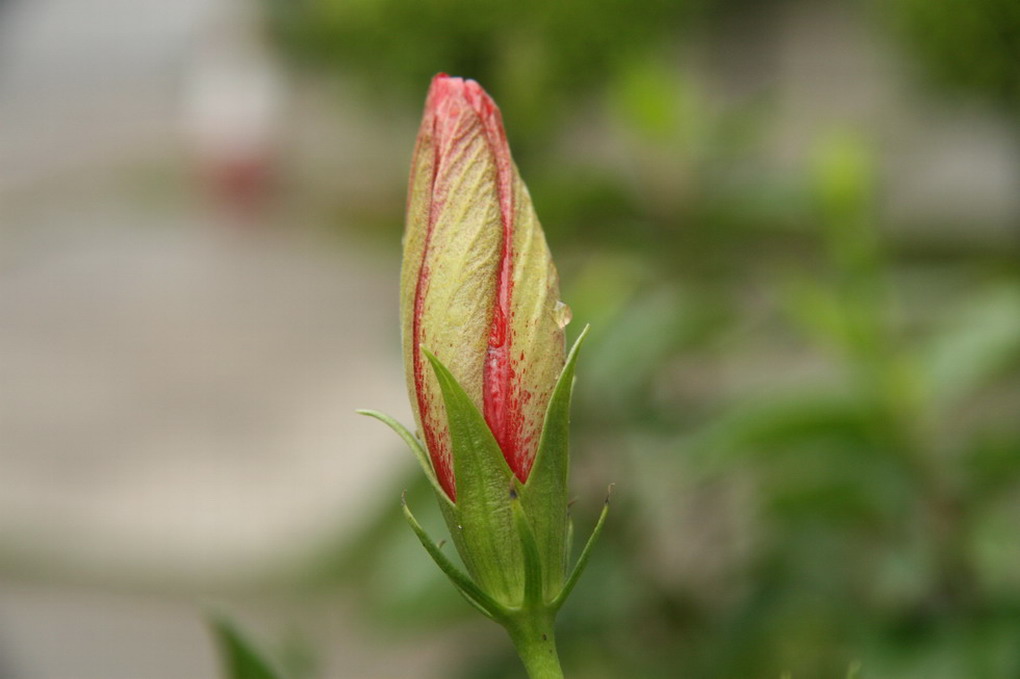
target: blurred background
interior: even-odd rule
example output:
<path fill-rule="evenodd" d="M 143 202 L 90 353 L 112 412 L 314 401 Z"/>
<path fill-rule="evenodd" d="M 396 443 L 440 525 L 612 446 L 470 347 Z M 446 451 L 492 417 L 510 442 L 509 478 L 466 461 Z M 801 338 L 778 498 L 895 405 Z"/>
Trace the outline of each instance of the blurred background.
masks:
<path fill-rule="evenodd" d="M 442 528 L 417 465 L 390 431 L 351 412 L 374 407 L 411 422 L 402 378 L 396 299 L 406 175 L 428 79 L 439 71 L 476 78 L 502 106 L 512 148 L 547 232 L 577 330 L 591 322 L 574 404 L 573 481 L 577 534 L 588 534 L 609 483 L 617 483 L 609 522 L 591 565 L 560 617 L 561 656 L 569 677 L 823 677 L 969 679 L 1020 677 L 1020 4 L 1013 0 L 623 0 L 493 3 L 458 0 L 0 0 L 0 677 L 7 679 L 202 679 L 222 676 L 206 618 L 225 614 L 290 677 L 510 679 L 521 672 L 502 631 L 469 609 L 430 562 L 397 510 L 402 489 L 434 535 Z"/>

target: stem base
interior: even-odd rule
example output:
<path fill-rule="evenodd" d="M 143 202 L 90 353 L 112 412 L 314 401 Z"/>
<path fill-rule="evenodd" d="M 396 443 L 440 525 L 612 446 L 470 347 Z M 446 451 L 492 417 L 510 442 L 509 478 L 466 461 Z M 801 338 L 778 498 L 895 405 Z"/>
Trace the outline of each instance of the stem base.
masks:
<path fill-rule="evenodd" d="M 556 648 L 554 632 L 553 616 L 547 611 L 534 610 L 525 612 L 504 623 L 515 647 L 526 669 L 529 679 L 564 679 Z"/>

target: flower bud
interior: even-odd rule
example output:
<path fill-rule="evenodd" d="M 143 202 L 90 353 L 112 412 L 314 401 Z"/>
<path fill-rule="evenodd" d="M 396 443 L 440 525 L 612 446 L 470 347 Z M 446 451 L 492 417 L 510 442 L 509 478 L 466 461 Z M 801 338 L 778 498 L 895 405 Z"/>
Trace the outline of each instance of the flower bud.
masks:
<path fill-rule="evenodd" d="M 390 416 L 374 411 L 360 411 L 386 423 L 400 435 L 415 455 L 436 493 L 443 516 L 467 574 L 452 564 L 404 505 L 404 515 L 427 552 L 469 603 L 507 629 L 531 676 L 562 677 L 556 656 L 552 621 L 583 570 L 605 520 L 608 504 L 604 507 L 593 532 L 573 567 L 568 569 L 571 537 L 567 498 L 569 411 L 577 352 L 585 332 L 565 357 L 563 327 L 570 318 L 558 297 L 558 278 L 528 193 L 512 161 L 498 108 L 476 82 L 439 74 L 431 84 L 412 162 L 401 283 L 402 336 L 408 388 L 419 430 L 418 438 Z"/>
<path fill-rule="evenodd" d="M 564 364 L 564 308 L 559 302 L 557 274 L 527 190 L 511 158 L 498 107 L 476 82 L 439 74 L 432 80 L 411 167 L 401 284 L 402 339 L 409 397 L 438 482 L 451 500 L 456 502 L 457 486 L 452 462 L 450 433 L 439 383 L 420 348 L 429 349 L 447 368 L 482 414 L 514 476 L 523 484 L 527 480 L 536 455 L 548 401 Z"/>

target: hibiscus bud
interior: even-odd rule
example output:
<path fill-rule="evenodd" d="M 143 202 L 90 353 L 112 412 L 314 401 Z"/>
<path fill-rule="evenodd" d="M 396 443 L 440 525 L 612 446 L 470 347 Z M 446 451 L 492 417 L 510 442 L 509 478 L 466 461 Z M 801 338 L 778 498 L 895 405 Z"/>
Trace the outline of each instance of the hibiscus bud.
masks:
<path fill-rule="evenodd" d="M 440 75 L 433 78 L 413 157 L 408 198 L 401 286 L 402 337 L 409 394 L 419 428 L 442 488 L 455 502 L 456 490 L 445 411 L 439 384 L 420 348 L 427 347 L 450 371 L 482 413 L 511 470 L 522 483 L 526 481 L 534 461 L 548 401 L 564 363 L 564 306 L 560 305 L 557 274 L 527 190 L 511 158 L 499 110 L 477 82 Z"/>
<path fill-rule="evenodd" d="M 408 199 L 401 286 L 402 337 L 409 395 L 418 425 L 418 438 L 390 417 L 374 411 L 361 411 L 390 425 L 411 448 L 434 489 L 451 537 L 468 573 L 454 566 L 404 506 L 405 517 L 429 554 L 470 604 L 507 628 L 531 677 L 561 678 L 554 642 L 553 619 L 580 575 L 605 519 L 606 508 L 568 577 L 570 534 L 567 493 L 569 409 L 577 351 L 585 332 L 565 358 L 563 330 L 570 313 L 558 299 L 558 278 L 528 193 L 511 158 L 498 108 L 476 82 L 439 74 L 431 84 L 413 158 Z"/>

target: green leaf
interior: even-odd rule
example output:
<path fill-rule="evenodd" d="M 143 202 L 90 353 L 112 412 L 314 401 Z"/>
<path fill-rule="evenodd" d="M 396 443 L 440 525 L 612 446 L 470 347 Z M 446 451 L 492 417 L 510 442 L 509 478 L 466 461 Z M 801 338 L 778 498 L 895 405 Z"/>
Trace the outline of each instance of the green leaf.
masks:
<path fill-rule="evenodd" d="M 377 419 L 387 425 L 401 437 L 415 455 L 421 467 L 440 500 L 449 505 L 453 504 L 439 483 L 432 465 L 429 455 L 418 439 L 405 427 L 392 417 L 378 411 L 366 409 L 359 409 L 354 412 Z"/>
<path fill-rule="evenodd" d="M 496 599 L 512 606 L 519 602 L 523 594 L 523 582 L 521 546 L 515 530 L 508 490 L 514 477 L 484 418 L 451 373 L 427 348 L 421 349 L 432 365 L 443 395 L 450 435 L 457 499 L 455 512 L 444 512 L 454 541 L 468 570 L 480 587 Z"/>
<path fill-rule="evenodd" d="M 228 621 L 220 617 L 215 617 L 210 622 L 220 653 L 226 679 L 283 679 L 254 648 Z"/>
<path fill-rule="evenodd" d="M 561 588 L 566 571 L 566 556 L 569 449 L 569 419 L 576 361 L 580 347 L 589 330 L 587 325 L 579 336 L 569 354 L 548 405 L 541 438 L 533 467 L 521 493 L 521 499 L 532 526 L 543 567 L 545 596 L 551 599 Z"/>
<path fill-rule="evenodd" d="M 594 546 L 600 535 L 608 513 L 612 485 L 610 486 L 603 507 L 596 525 L 583 550 L 572 572 L 562 590 L 549 607 L 553 610 L 558 610 L 563 604 L 578 581 L 586 566 Z"/>
<path fill-rule="evenodd" d="M 505 617 L 506 613 L 502 606 L 493 600 L 486 594 L 467 576 L 458 569 L 449 561 L 436 544 L 427 534 L 412 514 L 406 502 L 406 497 L 402 497 L 402 504 L 403 512 L 409 524 L 423 546 L 440 569 L 469 603 L 483 614 L 492 619 L 497 620 Z"/>

